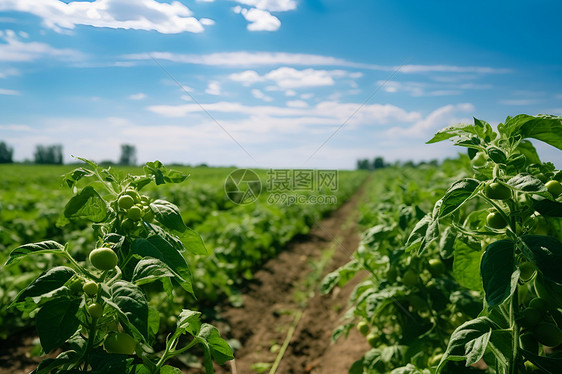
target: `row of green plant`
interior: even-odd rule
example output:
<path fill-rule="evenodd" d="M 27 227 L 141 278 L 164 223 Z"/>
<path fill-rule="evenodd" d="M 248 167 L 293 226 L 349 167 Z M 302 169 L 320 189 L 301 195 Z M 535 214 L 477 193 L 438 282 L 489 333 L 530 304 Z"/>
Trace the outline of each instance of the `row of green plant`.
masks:
<path fill-rule="evenodd" d="M 450 373 L 475 372 L 504 373 L 558 373 L 562 364 L 562 205 L 562 174 L 550 163 L 542 163 L 529 138 L 537 139 L 562 150 L 562 117 L 521 115 L 508 118 L 494 130 L 488 123 L 475 119 L 474 123 L 451 126 L 439 131 L 428 143 L 451 139 L 456 145 L 468 147 L 468 154 L 446 162 L 440 167 L 427 167 L 417 170 L 389 169 L 378 172 L 377 180 L 385 182 L 374 186 L 372 201 L 362 213 L 362 223 L 368 227 L 352 261 L 328 275 L 321 284 L 324 292 L 343 285 L 356 276 L 369 277 L 357 286 L 350 299 L 350 308 L 340 327 L 334 331 L 333 338 L 337 339 L 356 326 L 373 348 L 350 368 L 350 373 Z"/>

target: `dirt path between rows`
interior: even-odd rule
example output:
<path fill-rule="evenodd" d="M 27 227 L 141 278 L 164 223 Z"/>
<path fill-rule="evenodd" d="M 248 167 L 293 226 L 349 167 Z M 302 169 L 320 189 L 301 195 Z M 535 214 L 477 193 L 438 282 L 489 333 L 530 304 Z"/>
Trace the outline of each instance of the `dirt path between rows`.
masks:
<path fill-rule="evenodd" d="M 341 318 L 347 309 L 347 301 L 352 290 L 361 280 L 359 276 L 342 288 L 325 296 L 319 294 L 318 285 L 324 275 L 349 261 L 360 240 L 357 224 L 358 206 L 365 191 L 365 183 L 352 198 L 328 217 L 316 224 L 304 240 L 292 243 L 277 258 L 269 260 L 256 274 L 243 296 L 243 307 L 224 310 L 221 315 L 232 328 L 228 338 L 235 338 L 241 342 L 242 348 L 235 352 L 235 360 L 222 367 L 217 367 L 217 373 L 249 374 L 254 373 L 269 373 L 275 361 L 281 359 L 275 373 L 280 374 L 302 373 L 321 374 L 345 374 L 354 361 L 360 358 L 369 348 L 364 338 L 354 328 L 346 340 L 342 338 L 335 344 L 331 345 L 331 335 L 334 328 L 338 326 Z M 281 358 L 279 353 L 285 341 L 289 344 Z"/>

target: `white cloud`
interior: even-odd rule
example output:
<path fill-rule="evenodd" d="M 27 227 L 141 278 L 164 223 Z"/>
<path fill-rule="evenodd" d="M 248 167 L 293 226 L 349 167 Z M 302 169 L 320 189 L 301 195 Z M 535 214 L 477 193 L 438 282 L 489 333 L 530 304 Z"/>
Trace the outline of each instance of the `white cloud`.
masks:
<path fill-rule="evenodd" d="M 233 8 L 233 11 L 238 14 L 241 14 L 249 23 L 246 28 L 250 31 L 275 31 L 279 29 L 281 25 L 280 20 L 269 12 L 265 10 L 255 8 L 247 9 L 238 6 Z"/>
<path fill-rule="evenodd" d="M 247 70 L 242 72 L 229 75 L 229 78 L 234 81 L 241 82 L 244 86 L 248 86 L 261 81 L 264 79 L 255 71 L 251 70 Z"/>
<path fill-rule="evenodd" d="M 134 100 L 141 100 L 147 97 L 145 93 L 139 92 L 140 93 L 133 94 L 129 96 L 129 99 Z"/>
<path fill-rule="evenodd" d="M 491 74 L 495 74 L 510 73 L 512 69 L 500 68 L 485 67 L 473 66 L 465 66 L 443 65 L 404 65 L 402 66 L 397 66 L 393 67 L 393 70 L 398 70 L 404 73 L 418 73 L 437 72 L 460 73 L 468 73 Z"/>
<path fill-rule="evenodd" d="M 234 0 L 237 2 L 242 4 L 269 11 L 288 11 L 296 9 L 297 4 L 295 0 Z"/>
<path fill-rule="evenodd" d="M 251 92 L 252 94 L 255 98 L 268 102 L 274 101 L 272 100 L 274 99 L 266 95 L 261 91 L 257 89 L 252 89 Z"/>
<path fill-rule="evenodd" d="M 499 100 L 499 103 L 504 105 L 517 106 L 523 106 L 535 104 L 538 101 L 534 99 L 513 99 L 511 100 Z"/>
<path fill-rule="evenodd" d="M 458 112 L 474 112 L 474 106 L 470 103 L 462 103 L 460 104 L 443 106 L 433 111 L 426 117 L 415 122 L 410 126 L 405 128 L 401 127 L 393 127 L 385 131 L 385 134 L 392 139 L 400 139 L 406 137 L 422 138 L 427 140 L 437 131 L 449 125 L 461 122 L 471 122 L 471 118 L 458 118 Z"/>
<path fill-rule="evenodd" d="M 22 42 L 12 30 L 7 30 L 0 34 L 0 40 L 3 40 L 5 43 L 0 44 L 0 61 L 20 62 L 31 61 L 47 57 L 51 57 L 60 59 L 76 61 L 84 58 L 84 55 L 80 52 L 69 49 L 61 49 L 55 48 L 47 44 L 38 42 Z"/>
<path fill-rule="evenodd" d="M 57 0 L 0 0 L 0 11 L 19 11 L 31 13 L 42 18 L 45 26 L 59 32 L 66 30 L 73 29 L 78 25 L 85 25 L 99 27 L 145 30 L 154 30 L 164 34 L 172 33 L 189 32 L 198 33 L 204 31 L 203 23 L 193 16 L 191 10 L 177 0 L 170 3 L 163 3 L 153 0 L 114 0 L 72 1 L 68 3 Z"/>
<path fill-rule="evenodd" d="M 217 81 L 210 81 L 206 90 L 204 91 L 208 94 L 213 95 L 221 95 L 222 93 L 221 86 L 219 82 Z"/>
<path fill-rule="evenodd" d="M 18 91 L 9 89 L 4 89 L 0 88 L 0 95 L 7 95 L 14 96 L 22 94 Z"/>
<path fill-rule="evenodd" d="M 0 78 L 6 78 L 10 76 L 16 76 L 20 74 L 19 70 L 18 70 L 14 68 L 9 68 L 5 69 L 4 68 L 1 72 L 0 70 Z M 0 49 L 1 51 L 1 46 Z"/>
<path fill-rule="evenodd" d="M 207 18 L 202 18 L 198 20 L 200 21 L 200 23 L 205 26 L 211 26 L 215 24 L 215 21 L 211 19 Z"/>
<path fill-rule="evenodd" d="M 297 92 L 291 89 L 287 90 L 285 92 L 286 97 L 287 96 L 296 96 L 297 94 Z"/>
<path fill-rule="evenodd" d="M 291 101 L 287 101 L 286 104 L 288 107 L 299 108 L 306 108 L 309 106 L 308 103 L 302 100 L 293 100 Z"/>
<path fill-rule="evenodd" d="M 280 88 L 287 89 L 305 87 L 330 86 L 335 84 L 334 78 L 338 78 L 347 77 L 352 75 L 356 75 L 356 73 L 350 73 L 343 70 L 334 70 L 330 71 L 311 69 L 299 70 L 289 67 L 281 67 L 270 72 L 265 75 L 265 78 L 275 81 Z"/>
<path fill-rule="evenodd" d="M 315 96 L 313 95 L 315 94 L 309 93 L 303 93 L 305 94 L 301 94 L 300 97 L 305 100 L 307 100 Z"/>

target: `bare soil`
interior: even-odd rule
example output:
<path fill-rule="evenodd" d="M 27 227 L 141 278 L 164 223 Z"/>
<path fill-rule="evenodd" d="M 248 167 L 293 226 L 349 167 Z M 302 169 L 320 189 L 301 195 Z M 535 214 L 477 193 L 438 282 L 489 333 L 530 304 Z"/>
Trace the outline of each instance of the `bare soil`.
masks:
<path fill-rule="evenodd" d="M 369 348 L 364 338 L 354 328 L 347 339 L 341 338 L 337 344 L 331 344 L 331 334 L 346 311 L 348 298 L 354 287 L 361 281 L 361 277 L 357 277 L 341 289 L 337 287 L 330 295 L 321 296 L 317 286 L 324 275 L 349 261 L 360 240 L 357 224 L 357 206 L 364 192 L 361 188 L 352 198 L 331 215 L 315 225 L 305 240 L 291 243 L 278 257 L 269 261 L 256 274 L 243 296 L 243 308 L 227 308 L 220 314 L 232 328 L 229 338 L 239 339 L 243 347 L 235 352 L 235 360 L 221 368 L 217 368 L 217 373 L 247 374 L 257 372 L 257 363 L 269 374 L 268 364 L 274 363 L 279 354 L 279 348 L 289 336 L 290 341 L 276 372 L 280 374 L 300 373 L 327 374 L 345 374 L 354 361 L 358 360 Z M 333 250 L 333 256 L 311 287 L 310 275 L 314 268 L 313 264 L 320 262 L 324 252 Z M 305 302 L 297 296 L 303 294 L 303 289 L 312 291 Z M 294 333 L 289 334 L 297 321 Z"/>

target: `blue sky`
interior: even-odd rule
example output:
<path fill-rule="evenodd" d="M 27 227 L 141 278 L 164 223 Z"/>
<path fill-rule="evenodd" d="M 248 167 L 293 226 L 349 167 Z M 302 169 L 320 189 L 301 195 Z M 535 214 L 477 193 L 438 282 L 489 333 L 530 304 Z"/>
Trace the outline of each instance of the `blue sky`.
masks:
<path fill-rule="evenodd" d="M 472 121 L 473 116 L 497 125 L 508 115 L 548 113 L 562 115 L 562 23 L 558 22 L 562 9 L 561 1 L 472 1 L 214 0 L 199 1 L 113 0 L 77 1 L 41 0 L 0 0 L 0 138 L 14 147 L 16 160 L 31 158 L 36 144 L 63 143 L 66 162 L 72 154 L 98 160 L 118 159 L 122 142 L 136 145 L 140 162 L 158 159 L 164 162 L 262 167 L 354 168 L 356 159 L 383 156 L 387 161 L 452 157 L 460 150 L 450 144 L 424 145 L 435 131 L 452 123 Z M 561 166 L 560 152 L 546 145 L 537 144 L 544 158 Z"/>

